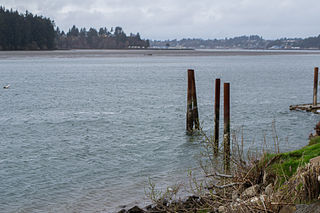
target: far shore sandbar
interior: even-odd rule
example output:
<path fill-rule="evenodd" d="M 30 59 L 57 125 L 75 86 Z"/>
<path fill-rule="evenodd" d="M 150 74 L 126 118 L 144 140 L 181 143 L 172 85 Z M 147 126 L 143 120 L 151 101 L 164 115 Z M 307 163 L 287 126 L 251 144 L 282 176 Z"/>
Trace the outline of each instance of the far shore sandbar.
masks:
<path fill-rule="evenodd" d="M 65 58 L 100 57 L 140 57 L 163 56 L 249 56 L 272 55 L 297 55 L 316 54 L 320 54 L 320 50 L 231 50 L 227 49 L 217 50 L 209 50 L 203 49 L 199 50 L 181 49 L 136 49 L 114 50 L 100 50 L 94 49 L 80 50 L 64 50 L 42 51 L 0 51 L 0 59 L 5 59 L 27 57 L 42 57 Z"/>

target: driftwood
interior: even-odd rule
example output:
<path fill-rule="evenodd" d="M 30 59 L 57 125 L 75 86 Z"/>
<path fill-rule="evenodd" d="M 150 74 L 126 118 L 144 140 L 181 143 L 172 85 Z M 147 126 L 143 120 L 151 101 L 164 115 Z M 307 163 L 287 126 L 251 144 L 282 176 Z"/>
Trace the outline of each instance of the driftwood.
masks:
<path fill-rule="evenodd" d="M 222 173 L 215 172 L 215 174 L 210 174 L 205 176 L 208 177 L 217 177 L 230 178 L 234 178 L 234 176 L 225 174 L 220 174 Z"/>
<path fill-rule="evenodd" d="M 227 188 L 230 187 L 237 185 L 243 184 L 241 183 L 231 183 L 229 184 L 223 185 L 221 186 L 213 184 L 212 185 L 211 187 L 207 187 L 208 190 L 216 188 L 221 189 Z"/>

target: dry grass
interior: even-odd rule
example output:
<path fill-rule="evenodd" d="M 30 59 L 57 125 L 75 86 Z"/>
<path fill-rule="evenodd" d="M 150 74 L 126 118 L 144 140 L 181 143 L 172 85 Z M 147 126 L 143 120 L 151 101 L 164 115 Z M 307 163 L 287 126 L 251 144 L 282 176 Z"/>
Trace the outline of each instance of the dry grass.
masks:
<path fill-rule="evenodd" d="M 223 210 L 223 212 L 278 212 L 283 205 L 293 205 L 297 203 L 308 203 L 318 198 L 320 188 L 318 177 L 320 174 L 320 168 L 307 164 L 311 157 L 320 155 L 320 136 L 317 143 L 313 140 L 310 145 L 294 152 L 284 153 L 279 153 L 279 141 L 274 122 L 273 129 L 274 154 L 267 154 L 264 144 L 261 152 L 249 150 L 245 153 L 243 147 L 244 141 L 243 130 L 232 133 L 232 141 L 231 174 L 224 174 L 222 162 L 222 154 L 214 155 L 214 141 L 201 130 L 199 134 L 203 137 L 201 157 L 199 164 L 203 173 L 203 179 L 195 178 L 192 171 L 189 172 L 190 182 L 189 186 L 190 192 L 195 196 L 188 197 L 186 201 L 176 197 L 179 187 L 173 187 L 169 188 L 163 193 L 157 193 L 154 189 L 154 185 L 150 184 L 151 188 L 151 192 L 150 196 L 154 202 L 154 207 L 149 209 L 149 212 L 218 212 Z M 256 189 L 256 192 L 249 196 L 244 191 L 251 187 Z M 294 163 L 296 166 L 287 167 L 288 162 Z M 266 188 L 271 186 L 271 191 L 267 192 Z M 266 144 L 266 138 L 263 143 Z"/>

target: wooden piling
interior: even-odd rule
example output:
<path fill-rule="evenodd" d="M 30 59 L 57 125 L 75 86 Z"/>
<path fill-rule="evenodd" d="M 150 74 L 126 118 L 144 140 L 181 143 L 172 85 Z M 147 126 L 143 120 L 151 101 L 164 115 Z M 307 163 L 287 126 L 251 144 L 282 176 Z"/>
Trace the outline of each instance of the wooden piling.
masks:
<path fill-rule="evenodd" d="M 193 119 L 192 102 L 193 102 L 192 99 L 192 74 L 194 71 L 190 69 L 188 71 L 188 82 L 187 99 L 187 106 L 186 123 L 186 128 L 187 132 L 192 132 L 193 128 Z"/>
<path fill-rule="evenodd" d="M 215 109 L 214 126 L 214 153 L 217 157 L 218 154 L 219 146 L 219 127 L 220 109 L 220 79 L 216 79 L 215 82 Z"/>
<path fill-rule="evenodd" d="M 230 171 L 230 128 L 230 83 L 224 83 L 224 169 L 226 173 L 229 173 Z"/>
<path fill-rule="evenodd" d="M 314 70 L 314 83 L 313 98 L 313 106 L 317 106 L 317 99 L 318 83 L 318 67 L 315 67 Z"/>
<path fill-rule="evenodd" d="M 197 105 L 197 101 L 196 88 L 195 79 L 194 70 L 191 75 L 192 75 L 192 91 L 193 107 L 193 116 L 194 126 L 196 130 L 199 130 L 200 128 L 199 121 L 199 117 Z"/>
<path fill-rule="evenodd" d="M 186 122 L 186 126 L 187 132 L 192 133 L 193 131 L 193 126 L 195 126 L 195 129 L 199 130 L 200 128 L 199 121 L 199 117 L 197 105 L 197 101 L 196 90 L 195 79 L 194 70 L 190 69 L 188 71 L 188 85 L 187 104 L 187 109 Z"/>

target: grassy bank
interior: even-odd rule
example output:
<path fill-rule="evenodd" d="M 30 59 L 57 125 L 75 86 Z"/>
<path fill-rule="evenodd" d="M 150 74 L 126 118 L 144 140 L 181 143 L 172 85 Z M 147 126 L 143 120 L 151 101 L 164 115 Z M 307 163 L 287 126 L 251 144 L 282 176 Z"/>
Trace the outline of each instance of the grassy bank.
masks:
<path fill-rule="evenodd" d="M 267 154 L 260 162 L 265 165 L 266 161 L 272 161 L 272 163 L 265 169 L 269 172 L 280 178 L 280 181 L 278 182 L 279 186 L 296 174 L 298 167 L 304 167 L 308 162 L 309 164 L 310 159 L 320 156 L 320 136 L 316 136 L 310 140 L 308 145 L 298 150 L 293 151 L 284 153 L 274 154 Z"/>

